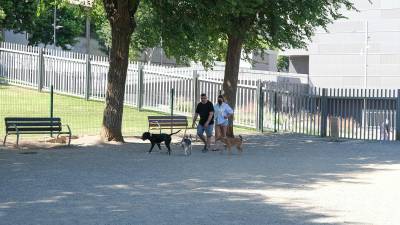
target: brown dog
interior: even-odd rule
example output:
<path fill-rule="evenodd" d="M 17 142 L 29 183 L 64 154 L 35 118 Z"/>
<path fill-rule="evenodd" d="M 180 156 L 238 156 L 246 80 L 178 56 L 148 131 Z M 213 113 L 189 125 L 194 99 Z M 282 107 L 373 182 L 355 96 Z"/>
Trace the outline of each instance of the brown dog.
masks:
<path fill-rule="evenodd" d="M 227 149 L 230 154 L 231 152 L 231 148 L 235 146 L 238 150 L 240 154 L 241 153 L 243 152 L 242 146 L 243 142 L 243 139 L 241 135 L 237 135 L 239 136 L 239 138 L 223 137 L 217 139 L 217 141 L 220 141 L 225 144 L 225 149 Z"/>

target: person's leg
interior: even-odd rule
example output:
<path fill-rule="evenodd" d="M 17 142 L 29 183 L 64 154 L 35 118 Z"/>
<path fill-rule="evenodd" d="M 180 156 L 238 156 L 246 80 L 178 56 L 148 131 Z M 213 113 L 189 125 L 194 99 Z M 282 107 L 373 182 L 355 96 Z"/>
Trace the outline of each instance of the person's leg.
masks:
<path fill-rule="evenodd" d="M 202 125 L 199 124 L 197 128 L 197 134 L 199 137 L 203 142 L 205 144 L 203 150 L 201 151 L 206 152 L 207 150 L 207 141 L 203 133 L 204 133 L 205 129 Z"/>
<path fill-rule="evenodd" d="M 215 125 L 215 144 L 216 142 L 220 136 L 220 131 L 221 133 L 220 127 L 222 126 L 218 125 Z"/>
<path fill-rule="evenodd" d="M 221 128 L 221 137 L 226 137 L 228 126 L 226 125 L 222 125 Z"/>
<path fill-rule="evenodd" d="M 215 125 L 215 133 L 214 144 L 213 151 L 217 151 L 218 150 L 217 143 L 217 142 L 221 136 L 221 131 L 222 133 L 221 127 L 222 129 L 221 125 Z"/>
<path fill-rule="evenodd" d="M 206 142 L 207 144 L 207 148 L 210 148 L 211 143 L 211 139 L 213 131 L 213 125 L 209 125 L 205 131 L 206 131 L 207 138 Z"/>
<path fill-rule="evenodd" d="M 201 140 L 202 140 L 204 144 L 206 144 L 206 140 L 204 135 L 203 134 L 205 130 L 203 126 L 202 125 L 198 125 L 197 128 L 197 134 Z"/>

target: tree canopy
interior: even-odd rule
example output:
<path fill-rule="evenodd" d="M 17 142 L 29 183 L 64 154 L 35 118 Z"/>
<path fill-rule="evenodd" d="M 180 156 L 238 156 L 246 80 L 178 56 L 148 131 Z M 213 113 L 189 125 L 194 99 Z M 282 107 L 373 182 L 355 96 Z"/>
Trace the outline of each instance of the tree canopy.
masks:
<path fill-rule="evenodd" d="M 83 10 L 81 7 L 69 4 L 65 1 L 61 0 L 57 1 L 51 0 L 28 0 L 24 1 L 16 0 L 0 0 L 0 4 L 3 10 L 5 15 L 3 20 L 0 19 L 0 27 L 3 28 L 12 30 L 15 32 L 28 32 L 28 41 L 30 45 L 38 45 L 40 42 L 46 45 L 54 43 L 53 36 L 53 12 L 55 5 L 57 8 L 57 20 L 56 45 L 66 49 L 77 41 L 75 38 L 83 34 L 85 23 L 85 15 Z"/>
<path fill-rule="evenodd" d="M 150 48 L 159 47 L 161 42 L 160 25 L 160 21 L 148 1 L 141 1 L 139 6 L 135 15 L 136 25 L 135 31 L 132 35 L 130 42 L 130 59 L 132 60 L 137 58 L 139 54 L 145 51 Z M 94 21 L 95 29 L 94 29 L 103 45 L 110 49 L 111 45 L 111 28 L 106 16 L 103 5 L 101 0 L 95 0 L 94 5 L 92 9 L 91 14 L 92 21 Z"/>
<path fill-rule="evenodd" d="M 327 25 L 335 20 L 343 17 L 340 13 L 343 8 L 353 11 L 354 7 L 350 0 L 224 0 L 186 0 L 182 1 L 170 0 L 149 0 L 160 19 L 161 25 L 161 34 L 163 42 L 163 47 L 168 55 L 174 57 L 179 61 L 185 61 L 190 60 L 199 61 L 206 65 L 211 65 L 215 59 L 224 57 L 226 63 L 223 87 L 225 99 L 235 109 L 239 67 L 242 52 L 248 60 L 249 53 L 255 50 L 263 52 L 267 49 L 300 48 L 305 47 L 308 40 L 310 40 L 316 28 L 321 27 L 326 28 Z M 231 128 L 228 136 L 234 136 Z"/>
<path fill-rule="evenodd" d="M 345 8 L 350 10 L 354 9 L 353 5 L 350 0 L 302 0 L 288 1 L 266 0 L 250 0 L 246 1 L 238 0 L 216 0 L 212 1 L 204 0 L 187 0 L 183 1 L 167 0 L 160 1 L 156 0 L 151 0 L 153 6 L 160 18 L 160 26 L 161 32 L 163 40 L 163 46 L 167 54 L 181 60 L 191 60 L 200 61 L 207 64 L 218 58 L 226 55 L 228 36 L 237 36 L 243 39 L 243 47 L 244 53 L 249 53 L 255 50 L 294 48 L 305 47 L 307 42 L 312 36 L 317 27 L 325 27 L 335 20 L 343 17 L 340 13 L 340 9 Z"/>

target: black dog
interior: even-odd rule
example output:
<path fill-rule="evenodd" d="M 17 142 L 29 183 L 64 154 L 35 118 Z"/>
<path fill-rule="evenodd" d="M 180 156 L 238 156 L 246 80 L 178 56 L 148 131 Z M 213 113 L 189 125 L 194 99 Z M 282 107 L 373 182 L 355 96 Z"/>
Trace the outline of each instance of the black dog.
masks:
<path fill-rule="evenodd" d="M 171 136 L 181 131 L 179 129 L 177 132 L 170 134 L 160 133 L 162 134 L 152 134 L 149 132 L 144 132 L 142 136 L 142 140 L 150 140 L 151 144 L 151 147 L 149 151 L 150 154 L 153 148 L 156 145 L 156 143 L 159 148 L 161 151 L 161 148 L 160 143 L 164 142 L 168 150 L 168 154 L 170 155 L 171 154 L 171 150 L 170 146 L 171 142 Z"/>

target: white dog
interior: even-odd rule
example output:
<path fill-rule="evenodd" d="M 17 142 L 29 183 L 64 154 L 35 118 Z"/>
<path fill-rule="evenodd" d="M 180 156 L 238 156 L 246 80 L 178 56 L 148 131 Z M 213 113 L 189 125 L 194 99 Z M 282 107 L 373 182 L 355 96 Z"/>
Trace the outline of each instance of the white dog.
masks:
<path fill-rule="evenodd" d="M 181 145 L 184 150 L 186 156 L 191 155 L 192 147 L 192 139 L 191 134 L 189 138 L 187 135 L 186 135 L 182 138 Z"/>

